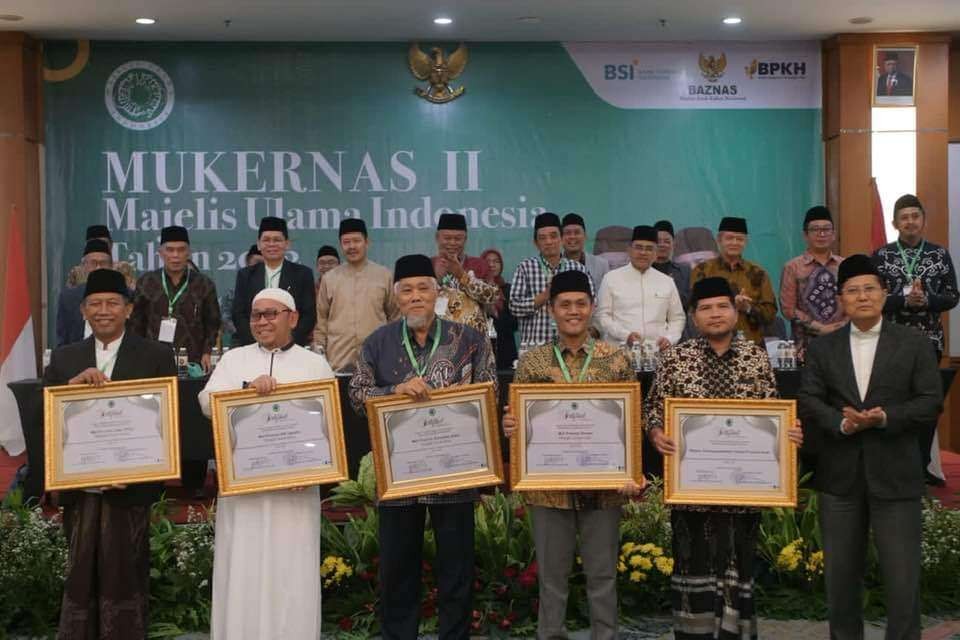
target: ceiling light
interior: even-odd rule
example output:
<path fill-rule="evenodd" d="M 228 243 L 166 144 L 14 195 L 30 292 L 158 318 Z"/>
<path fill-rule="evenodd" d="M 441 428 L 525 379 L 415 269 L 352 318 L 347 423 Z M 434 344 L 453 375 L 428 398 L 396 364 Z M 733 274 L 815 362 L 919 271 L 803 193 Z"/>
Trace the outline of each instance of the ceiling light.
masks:
<path fill-rule="evenodd" d="M 857 25 L 868 24 L 873 22 L 873 18 L 868 16 L 862 16 L 858 17 L 850 18 L 849 23 Z"/>
<path fill-rule="evenodd" d="M 135 20 L 136 23 L 142 25 L 152 25 L 156 23 L 156 19 L 146 17 L 142 17 Z"/>
<path fill-rule="evenodd" d="M 23 16 L 12 14 L 2 14 L 0 17 L 0 21 L 5 21 L 14 22 L 23 20 Z"/>
<path fill-rule="evenodd" d="M 517 18 L 517 21 L 524 24 L 538 24 L 542 21 L 540 17 L 536 16 L 524 16 Z"/>
<path fill-rule="evenodd" d="M 434 23 L 438 25 L 449 25 L 454 21 L 450 18 L 446 17 L 438 17 L 433 20 Z"/>
<path fill-rule="evenodd" d="M 723 23 L 727 25 L 737 25 L 741 23 L 742 19 L 734 16 L 730 16 L 723 19 Z"/>

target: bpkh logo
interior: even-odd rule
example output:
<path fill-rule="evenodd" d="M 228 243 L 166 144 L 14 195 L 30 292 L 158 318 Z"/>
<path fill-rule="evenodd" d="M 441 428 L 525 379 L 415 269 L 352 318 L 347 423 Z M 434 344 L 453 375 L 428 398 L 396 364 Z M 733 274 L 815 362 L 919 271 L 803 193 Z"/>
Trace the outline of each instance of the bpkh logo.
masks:
<path fill-rule="evenodd" d="M 169 75 L 158 65 L 145 61 L 130 61 L 115 69 L 107 81 L 104 94 L 106 107 L 112 118 L 119 124 L 128 129 L 140 131 L 152 129 L 163 123 L 169 116 L 173 108 L 175 95 L 173 83 Z"/>
<path fill-rule="evenodd" d="M 639 60 L 635 59 L 629 64 L 603 64 L 604 80 L 636 80 L 639 76 Z"/>
<path fill-rule="evenodd" d="M 755 78 L 762 79 L 798 79 L 806 77 L 806 62 L 802 61 L 762 61 L 755 58 L 744 68 L 746 76 L 751 80 Z"/>

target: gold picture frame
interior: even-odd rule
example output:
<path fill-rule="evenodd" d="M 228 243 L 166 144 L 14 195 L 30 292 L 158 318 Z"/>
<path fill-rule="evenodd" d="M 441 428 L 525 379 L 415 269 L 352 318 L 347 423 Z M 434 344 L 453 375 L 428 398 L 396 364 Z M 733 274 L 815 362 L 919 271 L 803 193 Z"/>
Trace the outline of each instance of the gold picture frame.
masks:
<path fill-rule="evenodd" d="M 642 486 L 644 482 L 642 468 L 642 453 L 643 437 L 641 411 L 642 392 L 639 382 L 623 383 L 586 383 L 566 384 L 544 383 L 523 383 L 510 385 L 510 407 L 517 421 L 516 431 L 510 439 L 510 487 L 514 491 L 547 490 L 618 490 L 631 480 Z M 570 401 L 570 411 L 579 412 L 579 403 L 587 401 L 610 401 L 609 409 L 621 412 L 622 430 L 620 434 L 623 448 L 623 468 L 616 471 L 606 471 L 567 473 L 531 472 L 528 457 L 530 424 L 534 418 L 532 414 L 536 409 L 531 403 L 544 401 L 552 403 Z M 554 403 L 543 410 L 565 410 Z"/>
<path fill-rule="evenodd" d="M 765 507 L 795 507 L 797 503 L 797 449 L 786 433 L 796 422 L 796 400 L 762 400 L 667 398 L 664 403 L 665 435 L 672 439 L 677 448 L 677 454 L 664 456 L 664 502 L 670 504 L 722 505 Z M 686 458 L 688 446 L 691 453 L 686 473 L 697 474 L 697 480 L 684 481 L 682 458 Z M 748 453 L 739 451 L 749 442 Z M 771 473 L 770 464 L 776 465 L 776 474 Z M 695 422 L 686 422 L 691 418 L 701 418 Z"/>
<path fill-rule="evenodd" d="M 109 382 L 97 387 L 90 385 L 65 385 L 44 388 L 44 424 L 45 490 L 50 491 L 106 487 L 178 479 L 180 475 L 179 418 L 179 403 L 176 377 L 166 377 Z M 155 424 L 150 416 L 157 414 Z"/>
<path fill-rule="evenodd" d="M 871 82 L 872 106 L 877 107 L 907 107 L 916 105 L 917 74 L 920 49 L 919 45 L 913 44 L 905 45 L 874 45 L 872 55 Z M 886 95 L 884 79 L 888 74 L 885 59 L 888 54 L 895 55 L 898 59 L 893 69 L 898 81 L 893 90 L 892 95 Z M 909 91 L 905 90 L 909 85 Z"/>
<path fill-rule="evenodd" d="M 305 382 L 281 384 L 269 395 L 259 395 L 253 388 L 213 392 L 210 397 L 214 444 L 220 495 L 229 496 L 340 482 L 349 479 L 338 382 L 335 378 Z M 302 414 L 323 416 L 316 424 L 324 433 L 311 435 L 300 432 L 299 420 L 290 418 L 291 411 Z M 235 427 L 234 420 L 263 420 L 266 425 L 240 435 Z M 317 449 L 317 439 L 326 441 L 326 448 Z M 284 463 L 293 463 L 290 469 L 282 469 Z M 241 437 L 250 445 L 241 447 Z M 238 465 L 246 469 L 238 474 Z M 310 407 L 307 402 L 319 402 Z M 282 470 L 272 471 L 278 465 Z"/>
<path fill-rule="evenodd" d="M 365 402 L 376 476 L 378 500 L 390 500 L 444 492 L 498 485 L 504 482 L 503 465 L 499 433 L 497 405 L 493 381 L 431 390 L 429 400 L 417 402 L 406 396 L 397 394 L 372 398 Z M 430 462 L 417 460 L 418 451 L 395 451 L 395 445 L 409 435 L 409 429 L 398 436 L 400 430 L 422 419 L 437 423 L 426 425 L 435 430 L 433 443 L 422 450 Z M 476 435 L 478 439 L 455 445 L 450 431 L 456 427 L 451 420 L 463 418 L 478 421 Z M 432 474 L 425 471 L 436 466 L 447 466 L 455 470 Z M 484 461 L 477 460 L 481 441 Z M 401 469 L 400 462 L 407 461 L 407 472 Z M 409 477 L 397 477 L 405 472 Z M 456 469 L 471 466 L 477 468 Z M 417 442 L 411 438 L 408 443 Z"/>

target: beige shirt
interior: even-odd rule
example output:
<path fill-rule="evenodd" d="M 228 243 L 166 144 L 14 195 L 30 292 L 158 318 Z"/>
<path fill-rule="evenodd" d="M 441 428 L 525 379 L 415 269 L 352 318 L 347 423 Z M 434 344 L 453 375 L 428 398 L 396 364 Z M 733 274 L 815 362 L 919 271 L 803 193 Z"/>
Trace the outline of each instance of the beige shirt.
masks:
<path fill-rule="evenodd" d="M 374 330 L 399 316 L 393 294 L 392 273 L 384 267 L 368 260 L 362 267 L 357 268 L 347 262 L 326 273 L 322 279 L 317 296 L 317 320 L 314 336 L 315 343 L 323 347 L 331 367 L 337 372 L 353 365 L 364 341 Z"/>

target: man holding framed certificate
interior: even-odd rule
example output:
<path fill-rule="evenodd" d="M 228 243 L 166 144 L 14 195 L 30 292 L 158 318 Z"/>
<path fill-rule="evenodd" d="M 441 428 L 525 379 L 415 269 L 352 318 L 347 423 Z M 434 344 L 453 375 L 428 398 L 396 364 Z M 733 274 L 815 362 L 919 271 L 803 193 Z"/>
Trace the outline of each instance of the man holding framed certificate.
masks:
<path fill-rule="evenodd" d="M 532 510 L 534 542 L 539 569 L 538 638 L 566 638 L 564 623 L 566 615 L 569 577 L 578 537 L 583 566 L 586 575 L 591 621 L 591 637 L 598 640 L 611 640 L 617 637 L 618 615 L 616 585 L 621 508 L 626 496 L 640 494 L 641 487 L 630 479 L 619 490 L 559 491 L 527 491 L 524 498 Z M 591 339 L 589 331 L 595 307 L 588 275 L 579 271 L 565 271 L 554 275 L 549 288 L 549 311 L 556 324 L 558 336 L 554 342 L 534 348 L 520 356 L 514 383 L 594 383 L 635 382 L 635 375 L 628 356 L 623 350 L 608 343 Z M 567 407 L 565 402 L 552 402 L 554 412 L 545 416 L 551 427 L 568 422 L 569 428 L 553 428 L 554 432 L 591 432 L 602 439 L 621 443 L 615 449 L 594 443 L 594 454 L 578 454 L 592 459 L 585 464 L 597 464 L 600 457 L 619 458 L 618 466 L 625 466 L 624 437 L 615 434 L 627 428 L 620 413 L 620 420 L 612 419 L 612 412 L 596 411 L 589 417 L 576 404 L 588 404 L 588 400 L 575 400 Z M 538 445 L 527 443 L 528 467 L 557 466 L 570 444 L 558 442 L 539 455 L 531 452 Z M 516 439 L 517 420 L 508 406 L 503 419 L 504 433 Z M 530 440 L 535 441 L 548 435 L 535 433 Z"/>
<path fill-rule="evenodd" d="M 160 495 L 161 485 L 154 483 L 118 485 L 59 494 L 59 503 L 64 506 L 63 520 L 68 546 L 68 562 L 58 635 L 60 640 L 130 640 L 146 638 L 149 595 L 149 524 L 150 506 Z M 177 376 L 173 353 L 168 346 L 125 332 L 125 324 L 133 309 L 122 273 L 108 269 L 96 269 L 87 276 L 81 310 L 93 333 L 88 339 L 55 349 L 44 375 L 44 385 L 91 385 L 98 388 L 108 381 L 133 380 Z M 113 426 L 121 426 L 119 416 L 113 416 Z M 119 413 L 112 399 L 106 403 Z"/>
<path fill-rule="evenodd" d="M 757 637 L 757 622 L 753 591 L 754 565 L 759 526 L 759 511 L 754 507 L 674 504 L 671 512 L 674 566 L 672 582 L 672 606 L 674 613 L 674 635 L 679 640 Z M 706 277 L 693 284 L 691 303 L 694 323 L 702 336 L 681 343 L 663 352 L 645 408 L 647 434 L 661 454 L 680 459 L 666 464 L 681 464 L 690 450 L 678 453 L 676 443 L 665 434 L 668 418 L 664 406 L 667 398 L 696 398 L 754 400 L 772 399 L 777 396 L 776 381 L 765 349 L 750 341 L 733 339 L 738 317 L 734 292 L 726 278 Z M 712 437 L 709 447 L 724 448 L 729 440 L 738 440 L 737 450 L 742 450 L 746 432 L 744 416 L 731 415 L 715 427 L 702 419 L 704 433 L 714 428 L 720 437 Z M 724 461 L 698 462 L 700 474 L 694 480 L 709 481 Z M 792 441 L 802 443 L 802 431 L 791 424 L 786 431 Z M 750 470 L 736 473 L 735 484 L 756 474 Z M 761 420 L 760 437 L 767 437 L 769 420 Z M 777 425 L 776 438 L 780 438 L 782 425 Z"/>
<path fill-rule="evenodd" d="M 321 501 L 318 487 L 312 486 L 219 497 L 217 507 L 211 625 L 211 640 L 260 640 L 264 638 L 320 638 L 320 533 Z M 330 379 L 335 376 L 325 358 L 294 343 L 294 331 L 299 319 L 294 297 L 282 288 L 264 288 L 253 298 L 249 328 L 257 343 L 230 350 L 219 363 L 198 399 L 205 414 L 211 415 L 211 392 L 251 388 L 264 397 L 276 392 L 278 384 Z M 287 447 L 310 427 L 297 420 L 304 413 L 314 414 L 318 424 L 324 412 L 317 406 L 295 413 L 275 400 L 259 406 L 244 407 L 244 416 L 230 426 L 235 434 L 231 472 L 244 478 L 275 471 L 284 464 L 294 467 L 311 462 L 306 453 L 290 447 L 276 455 L 275 449 Z M 307 445 L 327 444 L 332 449 L 329 436 Z"/>
<path fill-rule="evenodd" d="M 402 318 L 376 329 L 364 342 L 350 386 L 350 400 L 358 414 L 365 414 L 368 399 L 400 393 L 421 402 L 429 399 L 432 390 L 458 385 L 497 381 L 489 339 L 468 326 L 438 318 L 435 309 L 439 289 L 430 257 L 410 254 L 397 260 L 394 273 L 394 291 Z M 425 512 L 428 508 L 437 543 L 436 575 L 439 592 L 439 638 L 467 640 L 471 621 L 474 566 L 474 501 L 479 497 L 475 488 L 378 502 L 380 551 L 381 623 L 383 640 L 416 640 L 418 632 L 421 590 L 421 568 Z M 419 443 L 410 436 L 410 425 L 399 425 L 406 434 L 393 433 L 415 450 Z"/>

